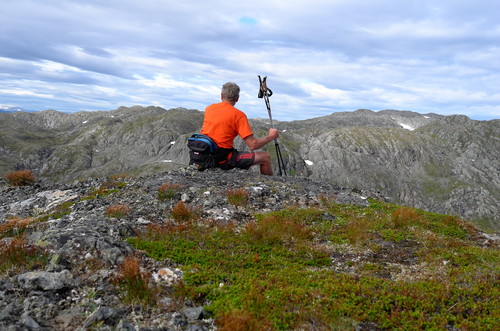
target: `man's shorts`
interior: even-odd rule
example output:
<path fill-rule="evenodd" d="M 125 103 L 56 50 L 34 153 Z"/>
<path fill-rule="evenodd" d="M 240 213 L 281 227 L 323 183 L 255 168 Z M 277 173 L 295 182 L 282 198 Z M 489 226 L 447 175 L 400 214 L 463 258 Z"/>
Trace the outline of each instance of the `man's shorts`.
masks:
<path fill-rule="evenodd" d="M 226 160 L 218 163 L 217 167 L 218 167 L 224 170 L 229 170 L 235 168 L 245 169 L 249 169 L 254 162 L 255 158 L 255 152 L 241 152 L 234 149 L 228 156 Z"/>

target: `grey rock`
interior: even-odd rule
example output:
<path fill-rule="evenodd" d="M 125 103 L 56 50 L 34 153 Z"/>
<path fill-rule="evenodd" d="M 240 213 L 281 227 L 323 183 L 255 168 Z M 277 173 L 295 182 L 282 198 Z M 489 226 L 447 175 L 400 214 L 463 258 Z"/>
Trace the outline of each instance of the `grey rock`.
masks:
<path fill-rule="evenodd" d="M 195 321 L 193 320 L 198 320 L 202 319 L 204 315 L 204 311 L 203 307 L 195 307 L 193 308 L 187 308 L 183 310 L 183 312 L 186 316 L 188 320 Z"/>
<path fill-rule="evenodd" d="M 22 288 L 29 290 L 38 290 L 51 291 L 60 290 L 71 286 L 73 277 L 71 273 L 67 270 L 64 270 L 58 273 L 55 273 L 43 271 L 38 271 L 30 272 L 22 274 L 17 277 L 18 282 L 21 284 Z"/>
<path fill-rule="evenodd" d="M 83 329 L 86 329 L 90 327 L 94 324 L 102 321 L 103 322 L 109 325 L 114 325 L 118 323 L 118 322 L 124 314 L 124 312 L 120 310 L 110 307 L 100 307 L 86 319 L 83 325 Z"/>
<path fill-rule="evenodd" d="M 13 288 L 13 284 L 11 280 L 7 278 L 2 278 L 4 279 L 0 279 L 0 291 L 7 291 L 12 289 Z"/>
<path fill-rule="evenodd" d="M 19 315 L 22 311 L 22 305 L 15 299 L 13 299 L 13 300 L 0 310 L 0 321 L 8 321 L 14 319 L 16 315 L 19 316 Z"/>
<path fill-rule="evenodd" d="M 43 328 L 27 313 L 23 313 L 21 317 L 21 324 L 30 330 L 39 330 Z"/>
<path fill-rule="evenodd" d="M 115 331 L 136 331 L 136 328 L 130 323 L 126 321 L 122 320 L 120 320 L 115 329 Z"/>
<path fill-rule="evenodd" d="M 185 328 L 189 323 L 186 316 L 183 313 L 179 312 L 174 312 L 172 315 L 171 319 L 171 323 L 175 326 L 178 327 Z"/>

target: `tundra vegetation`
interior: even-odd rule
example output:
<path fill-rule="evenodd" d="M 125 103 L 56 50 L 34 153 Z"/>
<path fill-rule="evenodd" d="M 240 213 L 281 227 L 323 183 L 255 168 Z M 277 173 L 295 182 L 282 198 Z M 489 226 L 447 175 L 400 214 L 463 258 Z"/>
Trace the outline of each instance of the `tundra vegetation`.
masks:
<path fill-rule="evenodd" d="M 477 240 L 477 228 L 455 217 L 431 213 L 378 201 L 371 201 L 368 207 L 338 204 L 322 196 L 322 205 L 307 208 L 290 207 L 280 211 L 255 215 L 255 221 L 241 226 L 231 223 L 216 226 L 209 220 L 199 219 L 194 223 L 192 217 L 176 217 L 174 222 L 152 226 L 135 238 L 128 239 L 133 246 L 158 260 L 168 260 L 180 266 L 184 272 L 184 279 L 176 285 L 176 296 L 204 304 L 213 315 L 221 330 L 277 329 L 352 329 L 361 324 L 372 323 L 386 329 L 494 329 L 499 327 L 500 308 L 498 304 L 500 260 L 498 250 L 481 247 Z M 388 254 L 387 246 L 400 247 L 396 253 Z"/>
<path fill-rule="evenodd" d="M 183 307 L 203 307 L 220 330 L 323 330 L 418 329 L 499 330 L 500 258 L 497 240 L 493 240 L 473 224 L 454 216 L 433 213 L 372 198 L 361 197 L 353 191 L 325 190 L 321 184 L 290 179 L 286 182 L 273 178 L 261 178 L 237 172 L 193 173 L 188 171 L 137 179 L 119 176 L 94 182 L 99 184 L 83 190 L 73 198 L 43 211 L 35 208 L 29 217 L 10 216 L 0 224 L 0 273 L 4 279 L 28 271 L 46 269 L 56 255 L 43 246 L 29 241 L 30 235 L 59 224 L 71 229 L 73 221 L 82 225 L 96 218 L 106 223 L 124 225 L 121 229 L 125 235 L 115 231 L 114 253 L 125 241 L 134 249 L 117 264 L 109 264 L 111 260 L 99 260 L 99 255 L 87 246 L 89 258 L 70 257 L 67 262 L 90 300 L 92 295 L 107 296 L 84 281 L 83 272 L 111 275 L 103 281 L 109 282 L 123 307 L 142 314 L 144 326 L 151 320 L 176 312 Z M 154 271 L 159 266 L 167 266 L 181 270 L 168 285 L 154 280 Z M 89 225 L 84 236 L 95 236 L 101 232 Z M 85 316 L 73 317 L 81 325 Z M 218 218 L 228 210 L 227 218 Z"/>

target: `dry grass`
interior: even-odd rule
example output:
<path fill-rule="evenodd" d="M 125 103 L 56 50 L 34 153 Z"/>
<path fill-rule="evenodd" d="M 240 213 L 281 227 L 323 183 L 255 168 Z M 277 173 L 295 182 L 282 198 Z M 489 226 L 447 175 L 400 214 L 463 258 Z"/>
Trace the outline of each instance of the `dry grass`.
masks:
<path fill-rule="evenodd" d="M 256 242 L 275 243 L 279 243 L 286 246 L 298 245 L 302 245 L 308 242 L 312 237 L 311 231 L 297 220 L 292 218 L 284 219 L 281 217 L 272 215 L 265 218 L 260 223 L 249 223 L 246 227 L 247 232 Z"/>
<path fill-rule="evenodd" d="M 227 193 L 227 197 L 228 201 L 231 205 L 238 206 L 245 206 L 248 204 L 249 196 L 248 192 L 245 189 L 241 188 L 239 189 L 229 190 Z"/>
<path fill-rule="evenodd" d="M 369 237 L 369 233 L 368 231 L 366 222 L 360 219 L 355 219 L 353 220 L 347 224 L 347 238 L 351 244 L 361 244 L 366 242 Z"/>
<path fill-rule="evenodd" d="M 335 194 L 331 193 L 333 194 L 326 195 L 323 193 L 321 193 L 318 197 L 318 199 L 320 202 L 324 207 L 328 207 L 330 205 L 335 203 L 336 202 L 336 198 Z"/>
<path fill-rule="evenodd" d="M 27 227 L 35 221 L 35 219 L 31 217 L 22 219 L 18 217 L 14 217 L 9 219 L 0 225 L 0 238 L 7 237 L 11 237 L 13 236 L 18 237 L 22 235 Z"/>
<path fill-rule="evenodd" d="M 4 179 L 12 186 L 23 186 L 32 185 L 36 183 L 36 178 L 30 170 L 19 170 L 21 171 L 17 171 L 9 173 L 3 176 Z"/>
<path fill-rule="evenodd" d="M 411 224 L 419 220 L 419 216 L 414 208 L 406 207 L 402 207 L 397 209 L 392 213 L 392 221 L 395 227 L 406 227 Z"/>
<path fill-rule="evenodd" d="M 157 188 L 158 194 L 158 199 L 161 201 L 169 199 L 173 199 L 175 195 L 179 190 L 181 185 L 177 184 L 165 183 L 161 185 Z"/>
<path fill-rule="evenodd" d="M 137 257 L 132 255 L 125 258 L 124 262 L 119 268 L 119 274 L 115 277 L 115 282 L 123 292 L 122 295 L 122 302 L 129 304 L 134 303 L 143 305 L 144 306 L 148 306 L 155 305 L 156 303 L 157 292 L 155 288 L 149 286 L 149 280 L 151 277 L 150 273 L 145 272 L 141 270 L 140 261 Z"/>
<path fill-rule="evenodd" d="M 117 204 L 115 205 L 110 205 L 106 210 L 106 214 L 108 217 L 121 218 L 128 216 L 132 211 L 131 208 L 126 205 L 122 204 Z"/>
<path fill-rule="evenodd" d="M 261 319 L 250 313 L 245 311 L 235 309 L 217 319 L 216 323 L 220 331 L 235 331 L 258 330 L 272 330 L 270 323 L 266 323 Z"/>
<path fill-rule="evenodd" d="M 25 270 L 31 270 L 47 262 L 47 256 L 46 252 L 39 248 L 30 244 L 22 237 L 18 237 L 8 240 L 0 241 L 0 272 L 2 273 L 13 269 L 18 271 Z"/>
<path fill-rule="evenodd" d="M 127 174 L 123 173 L 118 173 L 120 174 L 115 174 L 110 176 L 110 178 L 112 181 L 116 181 L 122 179 L 127 179 L 131 178 L 131 176 Z"/>
<path fill-rule="evenodd" d="M 197 213 L 190 207 L 186 204 L 181 201 L 175 205 L 172 209 L 171 211 L 171 215 L 174 220 L 178 222 L 186 223 L 190 223 L 197 219 L 198 217 Z"/>

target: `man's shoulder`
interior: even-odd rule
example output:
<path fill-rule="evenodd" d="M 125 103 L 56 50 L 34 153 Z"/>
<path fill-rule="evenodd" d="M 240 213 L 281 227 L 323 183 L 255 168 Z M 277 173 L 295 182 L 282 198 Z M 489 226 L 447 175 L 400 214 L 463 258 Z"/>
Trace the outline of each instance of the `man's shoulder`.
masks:
<path fill-rule="evenodd" d="M 236 113 L 240 116 L 242 116 L 246 117 L 246 114 L 242 111 L 239 109 L 235 107 L 233 107 L 235 112 Z"/>
<path fill-rule="evenodd" d="M 230 113 L 237 116 L 238 117 L 247 117 L 245 113 L 239 109 L 225 102 L 221 102 L 219 103 L 215 103 L 210 105 L 206 107 L 206 110 L 222 110 L 222 109 L 226 112 Z"/>
<path fill-rule="evenodd" d="M 221 103 L 213 103 L 206 107 L 206 110 L 219 108 L 221 107 Z"/>

